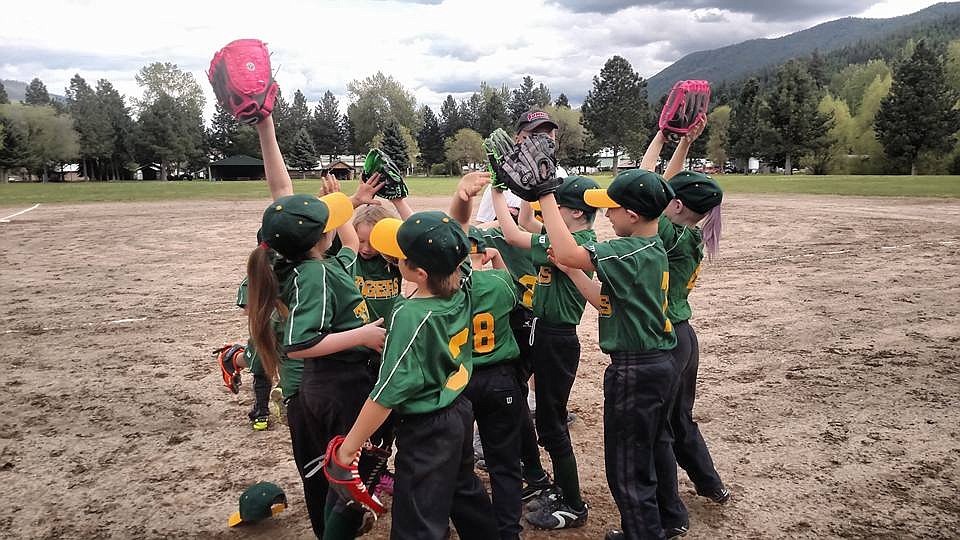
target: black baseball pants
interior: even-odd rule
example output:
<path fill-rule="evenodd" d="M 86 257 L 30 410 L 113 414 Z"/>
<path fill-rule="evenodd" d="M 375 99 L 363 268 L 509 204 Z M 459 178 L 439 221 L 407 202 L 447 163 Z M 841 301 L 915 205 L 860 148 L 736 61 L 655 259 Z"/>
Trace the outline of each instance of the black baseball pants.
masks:
<path fill-rule="evenodd" d="M 519 347 L 520 354 L 516 361 L 516 374 L 522 393 L 521 442 L 521 459 L 528 469 L 534 464 L 541 469 L 539 449 L 533 417 L 526 400 L 529 390 L 528 381 L 533 371 L 533 360 L 530 342 L 532 321 L 533 317 L 531 311 L 522 307 L 517 307 L 510 314 L 510 324 Z M 533 478 L 527 478 L 527 480 L 538 480 Z"/>
<path fill-rule="evenodd" d="M 662 351 L 612 353 L 610 363 L 604 374 L 604 453 L 607 482 L 621 515 L 621 526 L 627 540 L 664 538 L 658 501 L 658 485 L 655 448 L 666 426 L 670 398 L 676 379 L 676 372 L 670 352 Z"/>
<path fill-rule="evenodd" d="M 693 418 L 699 362 L 699 345 L 695 331 L 687 320 L 673 325 L 677 340 L 677 346 L 673 352 L 681 369 L 675 406 L 671 413 L 670 424 L 674 440 L 672 444 L 677 463 L 686 473 L 695 486 L 698 494 L 707 496 L 723 486 L 704 439 L 696 422 Z"/>
<path fill-rule="evenodd" d="M 361 362 L 344 362 L 329 358 L 304 360 L 303 377 L 299 392 L 287 402 L 287 414 L 295 461 L 302 479 L 306 505 L 314 533 L 318 538 L 322 538 L 325 524 L 325 512 L 331 512 L 337 501 L 337 495 L 329 490 L 329 486 L 322 469 L 321 460 L 331 439 L 337 435 L 346 434 L 355 421 L 372 387 L 372 383 L 366 364 Z M 361 512 L 356 507 L 343 508 L 342 503 L 336 511 L 351 512 Z"/>
<path fill-rule="evenodd" d="M 471 379 L 463 394 L 471 402 L 491 483 L 492 502 L 500 539 L 518 539 L 520 531 L 521 503 L 521 435 L 525 410 L 525 400 L 517 378 L 517 367 L 511 361 L 491 365 L 475 366 Z"/>
<path fill-rule="evenodd" d="M 546 323 L 542 320 L 535 319 L 531 352 L 533 356 L 537 403 L 535 415 L 536 419 L 536 428 L 540 445 L 544 447 L 553 461 L 574 454 L 567 424 L 567 405 L 580 361 L 580 344 L 575 325 L 566 324 L 556 325 Z"/>
<path fill-rule="evenodd" d="M 452 520 L 460 538 L 464 540 L 488 540 L 497 538 L 498 534 L 490 500 L 474 470 L 474 459 L 472 443 L 474 419 L 470 402 L 461 395 L 449 407 L 428 413 L 413 415 L 396 415 L 396 430 L 395 482 L 393 495 L 391 540 L 441 540 L 447 538 L 448 521 Z"/>

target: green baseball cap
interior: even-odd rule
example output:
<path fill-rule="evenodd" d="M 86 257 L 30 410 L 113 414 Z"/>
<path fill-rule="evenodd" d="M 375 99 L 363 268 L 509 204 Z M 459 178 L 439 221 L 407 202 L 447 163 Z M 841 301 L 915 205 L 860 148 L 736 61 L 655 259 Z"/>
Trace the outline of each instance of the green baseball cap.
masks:
<path fill-rule="evenodd" d="M 703 173 L 691 171 L 681 171 L 670 179 L 669 184 L 673 188 L 676 198 L 680 199 L 685 206 L 700 214 L 705 214 L 722 202 L 723 191 L 713 178 Z"/>
<path fill-rule="evenodd" d="M 350 200 L 345 194 L 338 192 L 319 198 L 313 195 L 299 194 L 279 198 L 266 208 L 263 214 L 261 232 L 263 240 L 271 248 L 288 258 L 297 258 L 313 247 L 324 233 L 335 229 L 349 220 L 353 212 L 353 206 Z"/>
<path fill-rule="evenodd" d="M 239 498 L 239 510 L 231 515 L 228 520 L 228 526 L 233 527 L 242 523 L 255 523 L 278 514 L 286 508 L 287 503 L 284 491 L 276 485 L 268 482 L 260 482 L 251 486 Z"/>
<path fill-rule="evenodd" d="M 478 254 L 485 253 L 487 247 L 481 230 L 474 226 L 470 226 L 467 235 L 470 245 L 470 254 Z"/>
<path fill-rule="evenodd" d="M 440 211 L 427 211 L 413 214 L 404 221 L 393 218 L 387 218 L 380 221 L 371 230 L 370 241 L 374 249 L 386 255 L 400 259 L 408 259 L 429 273 L 449 274 L 455 270 L 470 252 L 470 243 L 459 222 Z"/>
<path fill-rule="evenodd" d="M 674 197 L 674 190 L 659 174 L 641 169 L 632 169 L 619 173 L 607 189 L 592 189 L 584 193 L 584 200 L 590 205 L 597 208 L 610 208 L 623 207 L 649 219 L 657 219 L 669 203 Z"/>

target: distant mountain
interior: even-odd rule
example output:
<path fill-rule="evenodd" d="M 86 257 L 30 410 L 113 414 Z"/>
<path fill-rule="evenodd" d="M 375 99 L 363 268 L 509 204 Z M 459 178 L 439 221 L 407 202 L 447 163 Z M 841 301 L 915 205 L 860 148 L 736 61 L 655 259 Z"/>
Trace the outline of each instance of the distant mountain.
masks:
<path fill-rule="evenodd" d="M 845 18 L 827 22 L 777 39 L 756 39 L 716 49 L 691 53 L 663 70 L 648 80 L 648 97 L 651 102 L 656 102 L 663 94 L 667 93 L 676 81 L 688 79 L 705 79 L 715 83 L 741 80 L 762 70 L 782 63 L 792 58 L 808 56 L 816 50 L 822 54 L 860 43 L 884 40 L 896 34 L 903 34 L 904 38 L 923 33 L 924 28 L 930 25 L 952 29 L 960 35 L 960 2 L 937 4 L 912 14 L 886 19 Z"/>
<path fill-rule="evenodd" d="M 22 101 L 25 97 L 26 88 L 28 87 L 29 83 L 13 80 L 9 80 L 3 79 L 2 83 L 11 102 Z M 53 100 L 65 102 L 66 98 L 61 95 L 53 94 L 48 86 L 48 92 Z"/>

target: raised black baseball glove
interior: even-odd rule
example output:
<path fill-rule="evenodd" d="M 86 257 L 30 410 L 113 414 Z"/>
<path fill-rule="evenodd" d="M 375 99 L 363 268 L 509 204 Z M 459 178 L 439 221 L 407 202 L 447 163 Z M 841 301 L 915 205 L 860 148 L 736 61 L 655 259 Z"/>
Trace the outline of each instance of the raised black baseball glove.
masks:
<path fill-rule="evenodd" d="M 537 201 L 543 195 L 554 192 L 561 185 L 563 180 L 557 177 L 555 156 L 556 143 L 545 134 L 534 134 L 516 147 L 503 161 L 502 168 L 505 175 L 504 180 L 510 190 L 522 199 L 531 202 Z"/>

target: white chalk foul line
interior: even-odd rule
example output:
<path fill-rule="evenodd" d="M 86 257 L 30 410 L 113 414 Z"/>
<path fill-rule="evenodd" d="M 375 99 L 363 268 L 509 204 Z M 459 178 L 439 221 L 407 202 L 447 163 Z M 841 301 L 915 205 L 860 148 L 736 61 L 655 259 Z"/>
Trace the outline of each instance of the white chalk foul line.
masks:
<path fill-rule="evenodd" d="M 23 334 L 21 333 L 35 334 L 40 332 L 63 331 L 100 326 L 121 325 L 136 323 L 146 321 L 152 319 L 149 317 L 138 317 L 97 322 L 90 322 L 72 326 L 45 327 L 25 329 L 8 329 L 1 332 L 0 333 L 4 335 L 11 334 Z M 155 319 L 167 319 L 191 316 L 221 313 L 231 311 L 238 311 L 238 308 L 218 308 L 216 309 L 177 313 L 152 318 Z"/>
<path fill-rule="evenodd" d="M 6 223 L 10 222 L 10 219 L 18 216 L 28 212 L 35 209 L 41 205 L 38 203 L 31 207 L 13 214 L 0 218 L 0 223 Z"/>

